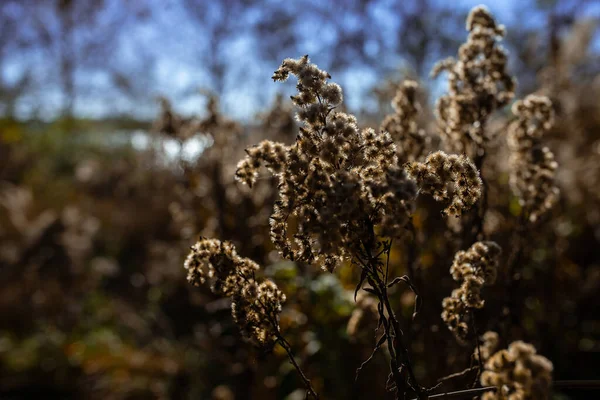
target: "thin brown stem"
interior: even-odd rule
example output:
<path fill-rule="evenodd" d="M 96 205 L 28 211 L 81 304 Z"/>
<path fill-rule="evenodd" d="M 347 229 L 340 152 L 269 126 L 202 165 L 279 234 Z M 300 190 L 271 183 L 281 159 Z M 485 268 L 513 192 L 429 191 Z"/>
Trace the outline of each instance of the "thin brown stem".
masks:
<path fill-rule="evenodd" d="M 467 399 L 472 397 L 489 391 L 494 391 L 498 389 L 494 386 L 487 386 L 485 387 L 441 393 L 429 396 L 428 399 Z M 566 380 L 564 381 L 557 381 L 553 382 L 552 386 L 557 389 L 571 389 L 596 390 L 600 388 L 600 380 Z M 420 399 L 414 398 L 413 400 L 418 400 Z"/>
<path fill-rule="evenodd" d="M 301 368 L 295 359 L 295 358 L 290 345 L 287 341 L 281 334 L 278 330 L 276 333 L 277 343 L 285 350 L 291 363 L 297 371 L 304 383 L 308 392 L 314 399 L 318 399 L 318 396 L 316 392 L 313 388 L 310 381 L 306 376 Z"/>
<path fill-rule="evenodd" d="M 291 346 L 283 336 L 281 333 L 277 319 L 276 315 L 265 315 L 270 324 L 272 328 L 278 344 L 286 351 L 289 359 L 292 364 L 295 368 L 302 379 L 307 389 L 308 393 L 316 399 L 318 399 L 318 395 L 312 387 L 309 379 L 308 379 L 299 365 L 296 361 L 292 351 Z M 248 277 L 243 274 L 237 273 L 241 278 L 247 282 L 249 282 Z M 258 298 L 257 299 L 263 309 L 267 309 L 266 305 Z"/>
<path fill-rule="evenodd" d="M 498 390 L 494 385 L 490 387 L 486 387 L 456 391 L 452 392 L 448 392 L 432 395 L 427 397 L 427 399 L 467 399 L 472 398 L 477 395 L 479 395 L 492 390 Z M 413 400 L 419 400 L 419 398 L 414 398 Z"/>
<path fill-rule="evenodd" d="M 437 380 L 438 383 L 442 383 L 449 380 L 462 377 L 473 371 L 477 370 L 480 367 L 476 366 L 472 366 L 472 367 L 467 368 L 462 371 L 448 375 Z"/>
<path fill-rule="evenodd" d="M 483 370 L 483 365 L 480 346 L 477 328 L 474 312 L 472 310 L 470 311 L 473 330 L 474 333 L 475 347 L 477 355 L 478 369 L 477 374 L 473 383 L 471 387 L 474 388 L 477 384 L 480 378 L 481 374 Z"/>

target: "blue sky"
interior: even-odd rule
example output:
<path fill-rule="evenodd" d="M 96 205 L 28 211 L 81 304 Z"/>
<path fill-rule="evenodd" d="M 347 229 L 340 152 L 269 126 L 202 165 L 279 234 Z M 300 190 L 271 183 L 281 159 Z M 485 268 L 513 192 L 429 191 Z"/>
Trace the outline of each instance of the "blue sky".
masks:
<path fill-rule="evenodd" d="M 202 29 L 190 19 L 184 6 L 177 0 L 147 0 L 153 17 L 143 22 L 126 22 L 118 46 L 109 55 L 117 68 L 125 71 L 132 66 L 149 70 L 145 80 L 137 83 L 146 95 L 144 99 L 131 100 L 124 96 L 110 93 L 110 78 L 103 70 L 80 70 L 76 75 L 76 82 L 83 86 L 92 88 L 90 93 L 81 94 L 76 102 L 75 111 L 78 115 L 93 117 L 122 113 L 128 113 L 143 117 L 152 117 L 156 111 L 154 96 L 163 95 L 173 99 L 177 109 L 183 113 L 192 114 L 202 110 L 204 97 L 194 92 L 199 88 L 212 88 L 210 77 L 199 63 L 198 52 L 210 45 L 202 34 Z M 222 104 L 223 110 L 237 119 L 249 119 L 268 105 L 276 92 L 292 93 L 294 84 L 274 84 L 269 77 L 278 64 L 265 62 L 255 56 L 260 42 L 243 33 L 229 41 L 224 51 L 227 62 L 231 64 L 231 73 L 226 80 Z M 62 94 L 59 85 L 49 83 L 52 67 L 46 59 L 48 53 L 30 52 L 26 54 L 11 54 L 0 59 L 3 82 L 11 83 L 17 81 L 27 65 L 35 74 L 41 89 L 22 98 L 17 105 L 17 114 L 26 118 L 36 111 L 41 117 L 52 118 L 60 108 Z M 297 54 L 288 54 L 292 57 L 310 53 L 313 62 L 327 69 L 329 64 L 328 49 L 336 39 L 330 27 L 317 21 L 305 21 L 292 27 L 301 39 Z M 354 110 L 367 105 L 368 90 L 381 79 L 371 65 L 358 65 L 338 72 L 332 77 L 343 86 L 347 105 Z M 486 4 L 500 22 L 510 26 L 524 24 L 528 26 L 543 28 L 547 20 L 527 11 L 531 6 L 532 2 L 505 0 Z M 356 18 L 342 21 L 347 26 L 369 23 L 382 32 L 392 31 L 397 21 L 386 9 L 394 0 L 378 0 L 370 9 L 370 15 L 363 20 Z M 464 13 L 481 1 L 460 0 L 452 3 L 456 13 Z M 379 60 L 388 66 L 401 65 L 402 59 L 396 54 L 385 54 Z M 592 3 L 586 9 L 585 16 L 600 17 L 600 2 Z M 117 0 L 109 1 L 108 13 L 122 12 Z M 376 45 L 367 43 L 367 51 L 378 52 Z M 448 3 L 437 0 L 431 2 L 447 7 Z M 593 45 L 600 51 L 599 39 Z M 467 36 L 464 29 L 459 40 Z"/>

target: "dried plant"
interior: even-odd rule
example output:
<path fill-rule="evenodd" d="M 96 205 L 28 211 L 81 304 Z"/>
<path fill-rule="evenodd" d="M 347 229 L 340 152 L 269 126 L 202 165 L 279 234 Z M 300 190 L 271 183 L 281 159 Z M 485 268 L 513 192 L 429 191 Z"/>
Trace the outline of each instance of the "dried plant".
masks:
<path fill-rule="evenodd" d="M 435 109 L 435 114 L 442 143 L 449 152 L 463 154 L 470 157 L 476 170 L 480 172 L 482 183 L 477 208 L 463 219 L 454 223 L 456 231 L 463 230 L 465 234 L 464 245 L 470 245 L 476 240 L 482 240 L 483 224 L 488 206 L 488 186 L 485 182 L 489 177 L 484 173 L 491 174 L 490 167 L 484 168 L 485 160 L 491 149 L 491 142 L 495 135 L 488 125 L 493 114 L 505 106 L 513 99 L 517 81 L 507 71 L 508 54 L 501 44 L 505 31 L 504 26 L 497 23 L 493 16 L 485 6 L 477 6 L 471 10 L 467 18 L 466 29 L 469 33 L 466 42 L 460 46 L 457 58 L 449 58 L 438 63 L 432 70 L 433 78 L 445 71 L 448 75 L 448 93 L 438 99 Z M 457 210 L 451 210 L 455 215 Z"/>
<path fill-rule="evenodd" d="M 253 184 L 263 163 L 278 180 L 279 198 L 271 218 L 271 239 L 283 257 L 320 266 L 330 272 L 343 261 L 350 260 L 362 270 L 357 292 L 365 280 L 371 284 L 370 291 L 378 297 L 380 322 L 386 328 L 375 350 L 387 341 L 390 355 L 390 379 L 399 395 L 409 387 L 421 396 L 423 390 L 416 381 L 398 322 L 388 299 L 388 273 L 379 257 L 391 252 L 391 240 L 378 239 L 375 232 L 380 230 L 383 236 L 401 237 L 416 193 L 416 187 L 398 164 L 395 146 L 388 132 L 376 133 L 373 129 L 358 130 L 355 117 L 334 110 L 342 101 L 342 90 L 336 83 L 327 83 L 328 73 L 319 69 L 305 56 L 298 60 L 286 59 L 272 77 L 277 81 L 286 80 L 290 74 L 298 77 L 298 95 L 292 96 L 292 100 L 300 109 L 297 114 L 298 120 L 303 123 L 295 144 L 290 146 L 266 141 L 248 150 L 248 156 L 238 164 L 237 179 L 249 185 Z M 288 239 L 289 220 L 296 216 L 295 244 Z M 409 376 L 402 378 L 400 366 L 407 368 Z M 392 281 L 390 285 L 397 284 L 401 279 Z"/>
<path fill-rule="evenodd" d="M 402 83 L 398 89 L 395 96 L 392 101 L 392 106 L 395 113 L 387 116 L 381 124 L 380 130 L 388 132 L 397 146 L 398 158 L 401 163 L 420 159 L 427 149 L 430 144 L 430 138 L 426 135 L 425 131 L 418 126 L 418 117 L 421 110 L 421 106 L 418 102 L 417 97 L 417 93 L 419 89 L 417 82 L 408 80 Z"/>
<path fill-rule="evenodd" d="M 309 62 L 306 56 L 298 60 L 286 59 L 274 75 L 274 80 L 286 80 L 290 73 L 298 76 L 298 95 L 292 97 L 295 104 L 301 108 L 296 117 L 304 124 L 294 144 L 290 146 L 266 141 L 247 150 L 248 156 L 239 163 L 236 175 L 239 180 L 249 185 L 255 182 L 262 163 L 278 179 L 279 198 L 271 218 L 271 239 L 283 257 L 312 264 L 317 262 L 323 269 L 331 271 L 342 261 L 351 259 L 355 250 L 365 246 L 376 246 L 375 242 L 368 244 L 363 243 L 373 226 L 379 227 L 386 236 L 401 236 L 417 189 L 398 164 L 395 146 L 388 132 L 376 133 L 373 129 L 358 130 L 355 117 L 333 110 L 341 102 L 342 92 L 338 85 L 325 82 L 329 75 Z M 297 226 L 293 244 L 288 237 L 289 219 L 295 217 Z"/>
<path fill-rule="evenodd" d="M 194 245 L 184 264 L 187 274 L 188 282 L 196 286 L 204 284 L 207 278 L 213 281 L 210 288 L 214 293 L 232 298 L 232 315 L 244 336 L 262 346 L 269 346 L 279 333 L 279 326 L 278 321 L 282 303 L 285 302 L 285 296 L 271 280 L 257 281 L 255 273 L 259 268 L 257 264 L 250 260 L 239 256 L 231 243 L 223 243 L 217 240 L 203 239 Z"/>
<path fill-rule="evenodd" d="M 434 77 L 443 71 L 447 71 L 449 75 L 449 92 L 437 101 L 436 112 L 442 138 L 450 150 L 460 153 L 465 152 L 472 156 L 481 156 L 481 148 L 487 140 L 485 122 L 493 112 L 509 103 L 514 96 L 515 79 L 507 73 L 507 53 L 499 43 L 505 33 L 504 26 L 497 23 L 487 8 L 483 6 L 476 6 L 469 14 L 465 28 L 470 32 L 467 41 L 459 48 L 458 59 L 449 58 L 437 64 L 431 73 Z"/>
<path fill-rule="evenodd" d="M 455 281 L 461 282 L 461 286 L 453 291 L 450 297 L 446 297 L 443 301 L 443 309 L 442 318 L 459 340 L 465 340 L 469 330 L 468 320 L 473 309 L 481 309 L 484 305 L 484 301 L 481 296 L 481 290 L 484 285 L 493 285 L 496 281 L 498 266 L 498 261 L 501 251 L 500 247 L 495 242 L 477 242 L 466 251 L 459 251 L 455 256 L 450 272 Z"/>
<path fill-rule="evenodd" d="M 600 198 L 598 77 L 586 52 L 593 25 L 580 26 L 569 41 L 553 38 L 549 61 L 541 51 L 531 52 L 542 67 L 541 87 L 520 90 L 536 93 L 513 103 L 514 81 L 507 68 L 507 54 L 500 46 L 505 31 L 484 7 L 475 7 L 467 22 L 468 37 L 455 60 L 442 62 L 435 72 L 448 72 L 449 90 L 436 105 L 437 119 L 427 105 L 427 82 L 388 83 L 379 99 L 394 106 L 352 115 L 345 109 L 341 88 L 306 57 L 285 60 L 273 75 L 276 82 L 297 77 L 297 93 L 290 99 L 280 95 L 256 121 L 236 122 L 221 109 L 216 95 L 206 93 L 204 108 L 194 116 L 183 116 L 165 98 L 146 151 L 129 145 L 81 150 L 81 141 L 68 141 L 70 152 L 59 153 L 44 146 L 32 152 L 34 137 L 19 141 L 14 131 L 0 134 L 0 358 L 0 397 L 13 397 L 12 384 L 24 391 L 41 383 L 69 390 L 63 397 L 110 398 L 295 398 L 304 394 L 294 379 L 296 372 L 313 398 L 424 398 L 544 399 L 565 388 L 560 379 L 580 369 L 595 370 L 596 360 L 589 361 L 600 342 L 596 327 L 600 278 L 597 255 Z M 203 147 L 197 159 L 185 154 L 188 144 Z M 179 154 L 166 155 L 166 146 L 180 148 Z"/>
<path fill-rule="evenodd" d="M 258 265 L 249 259 L 240 257 L 231 243 L 223 242 L 213 239 L 202 239 L 194 245 L 183 266 L 187 271 L 187 278 L 190 283 L 196 286 L 202 285 L 210 278 L 212 292 L 232 298 L 231 309 L 232 315 L 244 336 L 262 347 L 269 348 L 275 343 L 280 344 L 287 352 L 291 361 L 302 377 L 307 387 L 308 393 L 317 398 L 316 393 L 295 360 L 289 344 L 281 334 L 279 326 L 279 315 L 286 297 L 271 280 L 257 280 L 255 272 L 259 269 Z"/>
<path fill-rule="evenodd" d="M 554 114 L 550 100 L 545 97 L 531 95 L 522 100 L 515 102 L 512 108 L 517 119 L 509 125 L 508 143 L 511 154 L 509 162 L 510 168 L 510 184 L 514 194 L 518 197 L 524 213 L 529 221 L 534 223 L 558 201 L 559 190 L 555 184 L 555 172 L 558 166 L 553 154 L 548 147 L 543 146 L 542 136 L 551 129 L 554 123 Z"/>
<path fill-rule="evenodd" d="M 421 300 L 414 282 L 407 276 L 389 278 L 389 262 L 393 239 L 403 240 L 407 231 L 416 234 L 412 219 L 418 193 L 428 194 L 445 205 L 444 214 L 460 217 L 479 202 L 486 188 L 479 174 L 485 154 L 486 122 L 493 112 L 507 104 L 513 97 L 514 81 L 506 72 L 506 53 L 496 44 L 504 32 L 484 7 L 477 7 L 470 13 L 467 25 L 469 40 L 460 50 L 459 61 L 445 61 L 434 71 L 448 70 L 450 74 L 450 93 L 441 99 L 437 108 L 444 141 L 449 149 L 472 153 L 476 158 L 475 164 L 465 155 L 447 154 L 440 150 L 419 161 L 428 144 L 425 133 L 417 127 L 416 83 L 408 82 L 401 86 L 393 103 L 396 114 L 386 117 L 379 133 L 369 128 L 359 130 L 355 116 L 334 110 L 342 103 L 342 90 L 337 84 L 328 82 L 330 75 L 309 62 L 308 55 L 298 59 L 285 59 L 273 76 L 274 81 L 285 81 L 291 75 L 296 76 L 298 93 L 290 98 L 299 109 L 296 116 L 301 125 L 296 141 L 292 145 L 266 140 L 246 150 L 247 156 L 237 165 L 236 178 L 250 187 L 256 183 L 263 165 L 276 178 L 278 195 L 270 220 L 271 241 L 283 257 L 296 262 L 318 265 L 332 273 L 337 266 L 350 262 L 362 272 L 354 296 L 362 289 L 376 297 L 361 297 L 347 328 L 350 336 L 358 336 L 358 328 L 368 319 L 377 319 L 377 331 L 383 328 L 372 355 L 362 364 L 357 373 L 371 360 L 379 348 L 386 347 L 389 354 L 390 370 L 387 387 L 402 399 L 410 391 L 425 399 L 437 386 L 426 388 L 418 383 L 400 323 L 389 300 L 388 289 L 403 281 L 416 295 L 413 319 L 417 315 Z M 186 263 L 189 281 L 202 283 L 206 276 L 214 279 L 213 290 L 233 297 L 233 313 L 246 335 L 261 343 L 277 342 L 280 337 L 276 316 L 259 318 L 268 310 L 280 310 L 280 300 L 275 308 L 264 307 L 255 309 L 260 290 L 254 280 L 255 263 L 239 257 L 228 247 L 217 241 L 203 240 L 194 247 Z M 451 270 L 452 277 L 462 285 L 444 300 L 442 318 L 460 341 L 465 341 L 471 324 L 478 340 L 473 310 L 482 308 L 481 287 L 495 283 L 501 250 L 495 242 L 481 241 L 456 254 Z M 481 233 L 485 212 L 485 201 L 479 207 L 475 238 Z M 483 369 L 483 358 L 492 351 L 484 345 L 483 353 L 477 343 L 478 375 Z M 201 261 L 209 258 L 211 268 L 199 267 Z M 298 367 L 311 395 L 316 395 Z M 265 320 L 272 321 L 268 328 L 263 325 Z"/>
<path fill-rule="evenodd" d="M 498 388 L 494 393 L 488 392 L 482 395 L 482 400 L 506 400 L 551 399 L 551 390 L 553 365 L 548 359 L 536 353 L 536 349 L 530 344 L 520 341 L 510 343 L 507 350 L 501 350 L 489 356 L 485 364 L 485 370 L 481 375 L 481 385 L 486 386 L 494 386 Z M 491 347 L 490 339 L 493 340 L 493 333 L 487 332 L 488 342 Z"/>
<path fill-rule="evenodd" d="M 428 155 L 424 163 L 418 162 L 409 163 L 407 173 L 415 179 L 419 187 L 420 192 L 432 195 L 435 200 L 451 204 L 445 208 L 444 213 L 458 217 L 477 203 L 481 195 L 482 189 L 482 183 L 477 169 L 467 157 L 447 154 L 441 151 Z"/>

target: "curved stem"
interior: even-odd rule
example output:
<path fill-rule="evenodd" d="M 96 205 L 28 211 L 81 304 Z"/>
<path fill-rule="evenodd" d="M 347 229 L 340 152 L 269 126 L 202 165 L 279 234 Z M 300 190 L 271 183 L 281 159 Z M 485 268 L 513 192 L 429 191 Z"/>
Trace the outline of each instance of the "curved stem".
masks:
<path fill-rule="evenodd" d="M 276 315 L 264 315 L 272 326 L 277 342 L 286 352 L 290 361 L 295 368 L 298 373 L 301 377 L 307 389 L 308 393 L 318 400 L 318 395 L 312 387 L 310 381 L 306 376 L 296 360 L 291 349 L 291 346 L 283 336 L 280 330 Z M 257 297 L 257 300 L 263 309 L 267 309 L 266 305 Z M 242 274 L 239 274 L 240 277 L 246 281 L 248 281 L 248 277 Z"/>
<path fill-rule="evenodd" d="M 449 380 L 457 378 L 463 377 L 469 373 L 480 368 L 477 366 L 473 366 L 468 368 L 467 368 L 462 371 L 448 375 L 437 380 L 438 384 L 443 383 Z"/>
<path fill-rule="evenodd" d="M 309 379 L 308 379 L 299 365 L 296 361 L 290 345 L 287 341 L 281 334 L 278 330 L 276 333 L 277 343 L 285 350 L 291 363 L 295 368 L 302 379 L 306 388 L 308 392 L 314 399 L 318 399 L 318 396 L 311 384 Z"/>
<path fill-rule="evenodd" d="M 480 394 L 490 391 L 499 389 L 494 386 L 486 386 L 486 387 L 448 392 L 432 395 L 427 398 L 430 399 L 467 399 Z M 600 387 L 600 381 L 596 380 L 565 380 L 563 381 L 557 381 L 553 382 L 552 386 L 557 389 L 571 389 L 594 390 L 598 390 Z M 419 399 L 411 399 L 415 400 Z"/>
<path fill-rule="evenodd" d="M 482 394 L 489 391 L 496 390 L 498 389 L 495 386 L 491 387 L 486 387 L 471 389 L 457 391 L 451 392 L 447 392 L 433 395 L 426 397 L 429 399 L 465 399 L 472 398 L 477 395 Z M 414 400 L 420 400 L 418 399 L 411 399 Z"/>

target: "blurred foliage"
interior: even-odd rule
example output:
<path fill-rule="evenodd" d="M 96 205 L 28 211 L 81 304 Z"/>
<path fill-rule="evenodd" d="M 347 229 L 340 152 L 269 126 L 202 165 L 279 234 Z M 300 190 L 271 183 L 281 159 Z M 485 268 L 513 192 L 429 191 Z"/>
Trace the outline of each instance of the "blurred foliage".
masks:
<path fill-rule="evenodd" d="M 19 120 L 9 112 L 0 121 L 0 397 L 9 399 L 42 398 L 134 399 L 303 399 L 302 385 L 283 351 L 266 354 L 245 343 L 231 319 L 229 304 L 207 290 L 186 284 L 182 261 L 198 234 L 234 241 L 241 255 L 255 259 L 288 296 L 280 324 L 310 379 L 324 399 L 386 398 L 387 360 L 380 353 L 355 382 L 355 370 L 372 352 L 376 334 L 354 339 L 346 330 L 354 309 L 353 294 L 358 272 L 347 266 L 330 275 L 310 266 L 280 261 L 268 239 L 268 217 L 275 197 L 266 179 L 252 193 L 233 182 L 233 171 L 246 146 L 266 138 L 292 143 L 297 130 L 290 105 L 281 97 L 253 121 L 242 124 L 221 113 L 217 95 L 210 95 L 198 116 L 182 117 L 166 102 L 156 125 L 131 118 L 84 119 L 67 112 L 51 121 Z M 528 37 L 532 47 L 516 55 L 524 70 L 535 71 L 525 79 L 524 90 L 536 90 L 553 98 L 558 118 L 548 142 L 558 159 L 561 205 L 528 237 L 520 283 L 511 301 L 519 306 L 509 336 L 530 341 L 555 364 L 555 379 L 599 379 L 600 364 L 600 252 L 600 68 L 588 33 L 595 25 L 585 21 L 556 22 L 546 36 L 523 29 L 516 42 Z M 456 250 L 452 231 L 430 199 L 421 199 L 415 219 L 420 269 L 418 284 L 425 302 L 417 320 L 411 320 L 415 298 L 408 289 L 395 289 L 392 299 L 406 329 L 418 378 L 432 386 L 438 378 L 469 366 L 472 347 L 459 345 L 440 319 L 441 302 L 454 285 L 448 271 Z M 444 35 L 432 28 L 434 16 L 415 9 L 403 12 L 411 23 L 403 28 L 420 31 L 410 49 L 418 49 L 431 40 L 426 55 L 413 54 L 414 70 L 382 78 L 376 94 L 382 106 L 358 119 L 366 125 L 378 126 L 401 78 L 426 74 L 427 59 L 449 51 L 463 38 L 450 29 Z M 499 144 L 485 173 L 493 188 L 485 228 L 505 248 L 521 212 L 518 201 L 507 192 L 506 149 Z M 370 27 L 351 32 L 341 25 L 336 62 L 352 64 L 358 58 L 368 63 L 380 58 L 350 49 L 367 42 Z M 478 316 L 482 330 L 503 314 L 503 287 L 489 288 L 489 314 Z M 408 248 L 399 242 L 392 251 L 391 274 L 405 274 Z M 490 129 L 504 129 L 508 113 L 500 112 Z M 420 122 L 429 132 L 435 129 L 431 114 L 425 111 Z M 329 20 L 336 19 L 315 4 L 310 10 Z M 64 90 L 69 91 L 69 62 L 65 60 Z M 361 15 L 363 4 L 359 2 L 345 12 Z M 272 32 L 268 21 L 257 21 L 257 29 Z M 446 385 L 446 389 L 464 388 L 466 379 Z M 293 17 L 289 10 L 280 9 L 281 23 Z M 230 65 L 215 59 L 214 74 Z M 589 398 L 572 391 L 556 398 Z M 556 3 L 543 9 L 555 16 Z M 281 57 L 280 51 L 270 48 L 272 58 Z M 198 8 L 195 1 L 186 1 L 187 7 Z M 186 128 L 184 138 L 173 134 Z M 93 41 L 86 49 L 101 45 Z M 92 56 L 86 62 L 99 62 Z"/>

